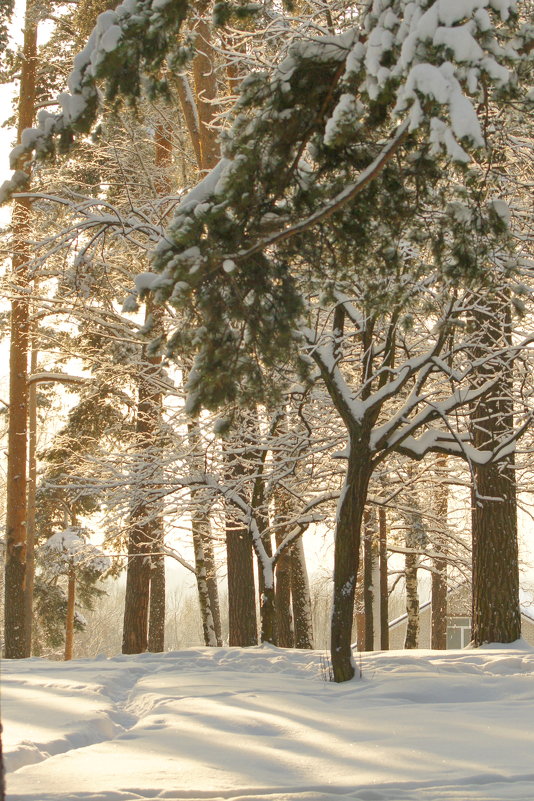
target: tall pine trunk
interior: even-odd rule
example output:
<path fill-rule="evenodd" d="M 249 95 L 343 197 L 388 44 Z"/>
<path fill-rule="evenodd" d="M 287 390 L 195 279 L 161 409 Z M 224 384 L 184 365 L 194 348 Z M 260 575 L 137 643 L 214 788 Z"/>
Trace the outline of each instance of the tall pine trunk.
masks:
<path fill-rule="evenodd" d="M 472 504 L 473 613 L 472 618 L 472 642 L 476 647 L 489 642 L 513 642 L 521 636 L 521 624 L 519 602 L 516 483 L 513 455 L 509 455 L 494 463 L 476 466 Z M 472 411 L 471 419 L 473 444 L 481 450 L 508 436 L 513 429 L 513 361 L 502 352 L 511 345 L 511 315 L 507 291 L 490 298 L 477 298 L 474 320 L 479 337 L 479 355 L 488 357 L 479 374 L 480 382 L 498 378 L 496 386 L 478 401 Z"/>
<path fill-rule="evenodd" d="M 165 634 L 166 590 L 165 569 L 164 556 L 162 552 L 164 545 L 164 529 L 163 522 L 161 518 L 154 521 L 153 554 L 151 558 L 148 638 L 148 650 L 153 653 L 162 653 L 165 649 Z"/>
<path fill-rule="evenodd" d="M 149 469 L 152 480 L 158 473 L 158 438 L 162 401 L 161 391 L 158 380 L 162 358 L 158 355 L 148 356 L 147 347 L 143 345 L 139 377 L 136 428 L 138 463 L 132 488 L 133 492 L 131 521 L 128 542 L 128 555 L 122 653 L 142 653 L 148 649 L 148 622 L 151 580 L 152 576 L 152 552 L 157 546 L 161 547 L 161 512 L 158 501 L 146 497 L 144 472 Z M 151 303 L 147 300 L 146 319 L 153 313 Z"/>
<path fill-rule="evenodd" d="M 28 385 L 27 381 L 29 338 L 29 297 L 27 293 L 29 284 L 28 263 L 31 253 L 29 245 L 30 233 L 31 204 L 29 198 L 17 198 L 13 205 L 12 276 L 14 295 L 11 306 L 11 321 L 7 486 L 5 588 L 5 657 L 10 658 L 21 658 L 27 655 L 26 605 L 25 596 L 27 499 Z M 34 0 L 27 0 L 26 6 L 23 51 L 18 110 L 18 143 L 24 129 L 32 127 L 35 112 L 37 40 L 37 9 Z M 18 165 L 29 172 L 29 164 Z"/>
<path fill-rule="evenodd" d="M 250 533 L 232 504 L 227 502 L 225 508 L 225 523 L 227 566 L 229 636 L 229 645 L 245 647 L 257 645 L 258 639 L 253 553 Z M 233 451 L 238 443 L 233 433 L 223 445 L 223 456 L 225 463 L 225 471 L 229 484 L 242 485 L 238 490 L 245 498 L 250 489 L 246 479 L 248 471 L 245 456 L 241 453 L 237 454 Z M 247 436 L 241 436 L 237 450 L 242 451 L 243 440 L 248 441 Z M 247 425 L 247 420 L 239 420 L 243 425 Z"/>
<path fill-rule="evenodd" d="M 32 651 L 33 602 L 35 571 L 36 512 L 37 466 L 37 382 L 30 382 L 28 398 L 28 475 L 27 498 L 27 528 L 25 593 L 25 656 L 30 658 Z M 32 338 L 30 366 L 30 375 L 37 373 L 38 354 L 34 330 Z"/>
<path fill-rule="evenodd" d="M 294 639 L 293 622 L 291 612 L 291 564 L 290 555 L 286 549 L 279 558 L 276 565 L 275 574 L 276 602 L 277 627 L 278 647 L 290 648 L 294 646 Z M 275 499 L 276 519 L 283 519 L 286 513 L 284 501 L 279 496 L 276 492 Z M 287 532 L 285 528 L 276 529 L 275 541 L 277 548 L 283 541 Z"/>
<path fill-rule="evenodd" d="M 300 536 L 290 550 L 292 608 L 294 625 L 294 643 L 296 648 L 307 649 L 312 649 L 314 640 L 310 589 L 303 543 Z"/>

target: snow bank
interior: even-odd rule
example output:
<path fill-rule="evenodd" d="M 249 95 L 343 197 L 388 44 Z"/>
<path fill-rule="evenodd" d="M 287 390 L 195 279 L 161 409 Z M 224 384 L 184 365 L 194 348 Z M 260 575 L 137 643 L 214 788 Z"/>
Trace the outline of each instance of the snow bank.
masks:
<path fill-rule="evenodd" d="M 149 799 L 231 799 L 243 801 L 329 801 L 340 798 L 379 801 L 526 801 L 534 799 L 534 730 L 534 649 L 523 644 L 467 651 L 378 652 L 361 656 L 362 677 L 339 686 L 323 680 L 325 657 L 323 653 L 262 648 L 198 648 L 172 653 L 56 663 L 36 659 L 7 662 L 4 673 L 4 717 L 10 801 L 145 801 Z"/>

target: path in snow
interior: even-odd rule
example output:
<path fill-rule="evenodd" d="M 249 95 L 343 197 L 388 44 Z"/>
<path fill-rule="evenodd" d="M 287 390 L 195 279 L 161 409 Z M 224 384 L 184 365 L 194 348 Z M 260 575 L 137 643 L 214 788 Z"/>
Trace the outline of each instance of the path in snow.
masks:
<path fill-rule="evenodd" d="M 534 648 L 526 647 L 456 652 L 382 652 L 362 656 L 363 678 L 339 686 L 321 681 L 322 657 L 318 652 L 285 651 L 268 647 L 248 649 L 191 649 L 181 652 L 56 663 L 36 659 L 4 662 L 3 695 L 4 740 L 8 767 L 8 801 L 146 801 L 150 799 L 221 799 L 238 801 L 335 801 L 534 801 Z"/>

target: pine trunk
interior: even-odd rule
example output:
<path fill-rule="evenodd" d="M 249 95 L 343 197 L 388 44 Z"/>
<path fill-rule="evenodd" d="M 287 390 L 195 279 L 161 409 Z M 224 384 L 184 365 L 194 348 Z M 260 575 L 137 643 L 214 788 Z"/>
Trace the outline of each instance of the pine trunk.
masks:
<path fill-rule="evenodd" d="M 70 567 L 68 575 L 67 606 L 64 660 L 69 662 L 73 657 L 74 631 L 75 604 L 76 578 L 74 568 Z"/>
<path fill-rule="evenodd" d="M 250 533 L 231 503 L 226 502 L 225 514 L 228 596 L 229 645 L 245 647 L 257 645 L 258 639 L 253 553 Z M 243 460 L 232 451 L 234 441 L 230 438 L 225 445 L 224 457 L 226 465 L 226 474 L 229 483 L 241 484 L 243 494 L 247 493 L 246 470 Z M 242 446 L 243 439 L 248 443 L 248 437 L 244 436 L 240 442 Z M 240 422 L 246 426 L 248 421 L 244 418 Z"/>
<path fill-rule="evenodd" d="M 275 576 L 277 627 L 278 647 L 290 648 L 294 646 L 294 639 L 293 624 L 291 612 L 291 565 L 290 556 L 287 549 L 282 554 L 276 563 Z M 287 533 L 285 528 L 277 529 L 275 539 L 277 548 L 282 543 Z M 276 516 L 279 518 L 281 511 L 278 496 L 275 496 Z"/>
<path fill-rule="evenodd" d="M 33 596 L 34 592 L 35 564 L 36 514 L 37 464 L 37 384 L 33 382 L 29 385 L 28 404 L 28 474 L 27 497 L 27 533 L 26 556 L 25 605 L 25 656 L 30 657 L 32 653 Z M 37 372 L 37 359 L 38 355 L 35 340 L 32 344 L 30 366 L 30 375 Z"/>
<path fill-rule="evenodd" d="M 12 280 L 19 292 L 11 303 L 11 328 L 9 378 L 9 406 L 6 511 L 5 611 L 5 658 L 22 658 L 27 655 L 26 603 L 25 599 L 27 500 L 28 385 L 27 380 L 29 340 L 29 298 L 27 291 L 29 283 L 28 264 L 31 254 L 29 246 L 30 234 L 31 203 L 28 198 L 16 198 L 13 205 Z M 32 127 L 35 111 L 35 92 L 37 48 L 37 14 L 34 1 L 27 0 L 18 112 L 18 143 L 24 129 Z M 29 165 L 18 166 L 29 172 Z"/>
<path fill-rule="evenodd" d="M 148 639 L 148 650 L 153 653 L 160 653 L 165 651 L 165 632 L 166 592 L 165 560 L 161 551 L 164 544 L 164 532 L 163 527 L 160 523 L 154 543 L 154 548 L 157 552 L 151 556 L 150 589 Z"/>
<path fill-rule="evenodd" d="M 128 555 L 122 653 L 142 653 L 148 649 L 148 622 L 152 561 L 151 554 L 157 545 L 161 546 L 161 513 L 157 499 L 146 497 L 144 472 L 148 469 L 154 476 L 158 474 L 158 448 L 157 440 L 162 403 L 161 392 L 158 380 L 161 361 L 161 356 L 148 356 L 144 346 L 139 379 L 136 427 L 137 447 L 140 456 L 139 475 L 134 477 L 131 525 L 128 543 Z M 151 305 L 147 300 L 146 320 L 152 312 Z"/>
<path fill-rule="evenodd" d="M 312 649 L 314 640 L 310 589 L 302 538 L 299 537 L 291 549 L 290 555 L 292 607 L 294 626 L 294 643 L 296 648 L 307 649 Z"/>
<path fill-rule="evenodd" d="M 211 41 L 211 26 L 206 20 L 201 18 L 196 21 L 194 28 L 196 36 L 195 42 L 197 50 L 192 66 L 196 98 L 196 105 L 198 117 L 198 126 L 200 145 L 200 155 L 201 169 L 207 171 L 213 168 L 218 162 L 220 155 L 220 150 L 217 133 L 212 126 L 216 113 L 217 83 L 214 53 Z"/>
<path fill-rule="evenodd" d="M 247 529 L 243 526 L 232 516 L 231 511 L 227 509 L 226 538 L 228 585 L 229 645 L 245 647 L 258 645 L 257 629 L 255 591 L 252 547 Z"/>
<path fill-rule="evenodd" d="M 476 466 L 472 508 L 473 607 L 472 622 L 472 642 L 476 647 L 491 642 L 511 643 L 521 637 L 517 530 L 516 481 L 513 456 L 510 455 L 493 464 Z M 484 302 L 478 299 L 475 317 L 476 329 L 480 334 L 480 355 L 495 354 L 480 371 L 480 381 L 498 377 L 498 383 L 473 409 L 471 418 L 474 446 L 480 449 L 494 445 L 513 430 L 513 362 L 501 356 L 502 350 L 511 344 L 511 318 L 507 292 L 500 297 Z"/>

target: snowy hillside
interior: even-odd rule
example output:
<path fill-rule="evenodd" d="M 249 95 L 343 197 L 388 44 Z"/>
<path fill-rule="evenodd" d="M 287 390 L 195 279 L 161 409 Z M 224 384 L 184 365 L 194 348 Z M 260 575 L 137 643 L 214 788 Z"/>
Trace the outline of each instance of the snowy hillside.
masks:
<path fill-rule="evenodd" d="M 361 656 L 362 677 L 341 685 L 323 681 L 324 658 L 320 652 L 287 651 L 269 647 L 242 649 L 197 648 L 176 652 L 59 663 L 33 659 L 3 663 L 3 715 L 9 801 L 144 801 L 148 799 L 238 799 L 242 801 L 332 801 L 342 799 L 369 801 L 534 801 L 534 649 L 520 641 L 512 646 L 468 651 L 378 652 Z"/>

